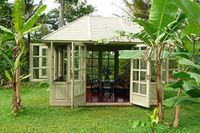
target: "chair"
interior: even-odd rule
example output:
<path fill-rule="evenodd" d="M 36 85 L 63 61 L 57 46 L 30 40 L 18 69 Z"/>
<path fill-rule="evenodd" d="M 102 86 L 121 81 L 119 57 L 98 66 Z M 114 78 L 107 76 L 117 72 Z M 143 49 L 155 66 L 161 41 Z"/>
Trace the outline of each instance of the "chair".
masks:
<path fill-rule="evenodd" d="M 91 79 L 93 80 L 88 80 L 87 82 L 86 89 L 86 93 L 87 97 L 86 95 L 86 101 L 89 102 L 97 102 L 99 100 L 98 97 L 100 90 L 100 81 L 97 79 Z"/>
<path fill-rule="evenodd" d="M 104 98 L 104 102 L 111 102 L 112 101 L 113 103 L 114 99 L 114 95 L 113 86 L 113 82 L 109 80 L 106 80 L 102 81 L 102 88 L 105 100 Z"/>
<path fill-rule="evenodd" d="M 92 92 L 94 92 L 98 93 L 100 89 L 100 81 L 97 79 L 93 79 L 89 81 L 87 87 L 86 85 L 86 89 L 88 89 Z"/>
<path fill-rule="evenodd" d="M 113 86 L 114 92 L 117 96 L 123 96 L 126 88 L 124 87 L 126 87 L 125 84 L 125 80 L 121 79 L 116 79 L 114 82 Z"/>

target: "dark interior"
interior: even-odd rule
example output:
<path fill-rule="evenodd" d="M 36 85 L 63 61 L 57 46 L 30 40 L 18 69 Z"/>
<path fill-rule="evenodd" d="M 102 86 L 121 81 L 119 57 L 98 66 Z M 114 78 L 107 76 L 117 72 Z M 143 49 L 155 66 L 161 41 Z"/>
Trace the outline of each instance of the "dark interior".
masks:
<path fill-rule="evenodd" d="M 120 50 L 126 50 L 131 48 L 127 46 L 112 47 L 114 46 L 108 48 L 108 46 L 87 46 L 87 71 L 86 98 L 86 102 L 90 103 L 95 102 L 129 102 L 130 78 L 130 60 L 125 60 L 119 59 Z"/>

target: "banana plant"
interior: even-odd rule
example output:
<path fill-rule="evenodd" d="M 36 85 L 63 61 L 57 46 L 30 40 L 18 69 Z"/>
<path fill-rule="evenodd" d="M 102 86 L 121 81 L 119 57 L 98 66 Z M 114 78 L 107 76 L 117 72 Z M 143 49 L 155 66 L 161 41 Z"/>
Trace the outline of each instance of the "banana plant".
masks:
<path fill-rule="evenodd" d="M 182 43 L 181 47 L 183 52 L 174 52 L 176 53 L 171 55 L 171 56 L 175 56 L 175 58 L 177 58 L 179 66 L 179 70 L 174 72 L 173 73 L 173 78 L 178 80 L 174 83 L 171 83 L 165 86 L 168 88 L 178 89 L 178 96 L 173 97 L 165 100 L 165 105 L 168 106 L 176 107 L 175 114 L 173 125 L 175 128 L 179 127 L 179 119 L 180 109 L 181 105 L 196 103 L 200 103 L 200 60 L 199 56 L 200 46 L 200 39 L 196 37 L 195 41 L 190 39 L 189 37 L 186 37 L 181 39 L 181 43 Z M 188 95 L 183 95 L 181 94 L 185 92 Z"/>
<path fill-rule="evenodd" d="M 11 69 L 9 70 L 5 70 L 5 75 L 8 80 L 12 83 L 13 82 L 14 72 L 17 68 L 19 65 L 20 67 L 20 59 L 23 53 L 24 52 L 21 52 L 15 61 L 14 63 L 11 59 L 10 60 L 8 56 L 3 53 L 2 54 L 11 67 Z M 29 75 L 21 75 L 18 80 L 19 81 L 21 81 L 31 76 L 31 74 L 27 74 Z"/>
<path fill-rule="evenodd" d="M 188 59 L 184 58 L 180 58 L 178 61 L 179 64 L 183 67 L 182 71 L 174 71 L 173 74 L 173 78 L 178 79 L 175 83 L 171 83 L 167 85 L 166 84 L 166 88 L 171 88 L 176 89 L 181 88 L 187 95 L 179 97 L 180 96 L 176 96 L 165 100 L 165 105 L 174 107 L 178 105 L 181 105 L 195 103 L 199 103 L 200 105 L 200 73 L 196 71 L 200 71 L 200 65 L 195 63 Z"/>
<path fill-rule="evenodd" d="M 20 61 L 21 57 L 24 52 L 25 47 L 24 38 L 27 34 L 28 33 L 33 32 L 37 30 L 42 26 L 40 25 L 35 25 L 39 17 L 43 12 L 46 8 L 46 6 L 44 5 L 40 6 L 35 12 L 29 19 L 25 21 L 25 13 L 24 11 L 25 7 L 24 0 L 15 0 L 14 3 L 12 17 L 13 25 L 14 25 L 12 29 L 10 30 L 2 26 L 0 26 L 0 32 L 2 33 L 0 36 L 0 48 L 3 43 L 11 40 L 14 41 L 13 56 L 13 60 L 12 58 L 13 63 L 13 67 L 11 71 L 10 72 L 6 71 L 5 73 L 7 78 L 10 80 L 12 80 L 13 88 L 13 113 L 17 113 L 20 109 L 22 107 L 21 103 L 20 90 L 20 80 L 23 79 L 24 77 L 22 78 L 20 72 Z"/>
<path fill-rule="evenodd" d="M 156 129 L 156 128 L 159 124 L 159 119 L 157 113 L 158 115 L 158 109 L 156 108 L 154 108 L 153 112 L 150 116 L 150 114 L 147 114 L 148 117 L 148 121 L 147 122 L 136 120 L 138 121 L 134 121 L 134 125 L 131 127 L 134 128 L 140 127 L 145 128 L 150 128 L 152 133 L 154 133 Z"/>
<path fill-rule="evenodd" d="M 199 36 L 200 34 L 200 14 L 199 16 L 200 9 L 200 5 L 195 2 L 191 0 L 174 0 L 173 2 L 175 3 L 178 8 L 179 8 L 187 15 L 188 19 L 188 23 L 186 27 L 183 32 L 182 36 L 190 34 L 195 34 Z"/>
<path fill-rule="evenodd" d="M 132 20 L 140 25 L 144 29 L 140 33 L 136 34 L 124 32 L 123 31 L 119 32 L 120 36 L 125 36 L 129 38 L 127 39 L 137 38 L 144 42 L 149 48 L 145 52 L 140 55 L 146 55 L 142 57 L 147 57 L 146 60 L 152 60 L 151 56 L 154 57 L 155 63 L 156 84 L 157 98 L 157 106 L 159 110 L 159 121 L 163 118 L 162 104 L 162 100 L 161 95 L 162 97 L 161 76 L 161 66 L 163 58 L 165 58 L 164 54 L 165 50 L 172 51 L 170 45 L 173 45 L 173 48 L 176 44 L 176 37 L 182 30 L 182 37 L 186 34 L 194 34 L 199 35 L 200 22 L 199 11 L 200 13 L 199 5 L 193 1 L 189 0 L 151 0 L 151 8 L 149 14 L 149 18 L 147 21 L 140 19 L 131 16 Z M 127 58 L 127 54 L 129 57 L 134 57 L 135 54 L 141 53 L 141 51 L 132 52 L 132 55 L 126 52 L 122 52 L 121 58 L 122 56 Z"/>
<path fill-rule="evenodd" d="M 174 36 L 183 25 L 185 23 L 186 15 L 182 12 L 178 11 L 178 7 L 171 1 L 173 0 L 152 0 L 151 3 L 151 8 L 149 14 L 149 18 L 147 21 L 142 19 L 137 18 L 133 16 L 129 17 L 133 20 L 131 21 L 138 23 L 143 29 L 142 31 L 136 34 L 124 32 L 120 32 L 120 36 L 125 36 L 129 38 L 137 38 L 144 42 L 149 48 L 142 54 L 147 54 L 143 57 L 147 57 L 146 60 L 152 60 L 152 57 L 154 57 L 155 67 L 156 84 L 157 100 L 158 115 L 159 121 L 163 121 L 164 119 L 163 106 L 162 96 L 163 90 L 161 83 L 161 66 L 163 59 L 164 58 L 163 53 L 168 46 L 168 41 L 174 37 Z M 139 50 L 137 53 L 141 53 Z M 119 55 L 122 56 L 124 55 Z"/>
<path fill-rule="evenodd" d="M 173 74 L 174 78 L 178 78 L 178 79 L 177 83 L 172 84 L 168 87 L 175 88 L 179 87 L 178 88 L 178 96 L 170 98 L 165 101 L 165 105 L 172 106 L 176 107 L 174 120 L 173 125 L 176 129 L 179 125 L 180 104 L 181 105 L 195 103 L 200 103 L 200 85 L 199 81 L 200 73 L 199 64 L 195 57 L 199 57 L 200 45 L 199 37 L 200 33 L 200 14 L 199 16 L 200 9 L 200 5 L 190 0 L 174 0 L 175 5 L 180 8 L 180 10 L 186 14 L 188 18 L 187 19 L 186 27 L 185 27 L 180 36 L 179 43 L 183 44 L 182 48 L 186 48 L 187 52 L 183 53 L 181 57 L 180 55 L 176 56 L 179 58 L 179 62 L 181 69 Z M 189 95 L 186 96 L 182 96 L 182 91 Z M 192 57 L 182 56 L 184 55 L 188 54 L 192 55 L 190 56 Z"/>

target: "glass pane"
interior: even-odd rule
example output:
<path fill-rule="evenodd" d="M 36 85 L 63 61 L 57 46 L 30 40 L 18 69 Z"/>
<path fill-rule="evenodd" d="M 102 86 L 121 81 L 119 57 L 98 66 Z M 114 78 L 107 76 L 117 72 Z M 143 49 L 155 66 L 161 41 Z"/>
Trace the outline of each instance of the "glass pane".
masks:
<path fill-rule="evenodd" d="M 74 79 L 77 80 L 79 79 L 79 70 L 75 71 L 74 72 Z"/>
<path fill-rule="evenodd" d="M 139 69 L 139 59 L 134 59 L 133 62 L 133 69 Z"/>
<path fill-rule="evenodd" d="M 178 65 L 176 60 L 174 59 L 170 59 L 169 62 L 169 69 L 177 69 L 178 67 L 177 68 Z"/>
<path fill-rule="evenodd" d="M 139 50 L 139 47 L 134 47 L 134 50 Z"/>
<path fill-rule="evenodd" d="M 87 51 L 87 58 L 92 58 L 92 51 Z"/>
<path fill-rule="evenodd" d="M 46 69 L 42 69 L 42 76 L 46 76 Z"/>
<path fill-rule="evenodd" d="M 92 67 L 87 67 L 87 74 L 90 74 L 88 75 L 92 74 Z"/>
<path fill-rule="evenodd" d="M 139 79 L 139 72 L 137 71 L 133 71 L 133 79 L 134 81 L 138 81 Z"/>
<path fill-rule="evenodd" d="M 146 84 L 140 84 L 140 93 L 142 94 L 146 94 Z"/>
<path fill-rule="evenodd" d="M 173 70 L 171 70 L 170 72 L 169 70 L 169 75 L 168 80 L 172 80 L 173 78 Z"/>
<path fill-rule="evenodd" d="M 93 67 L 93 75 L 98 75 L 98 67 Z"/>
<path fill-rule="evenodd" d="M 109 66 L 114 66 L 114 59 L 109 59 Z"/>
<path fill-rule="evenodd" d="M 33 60 L 33 67 L 39 67 L 39 58 L 38 57 L 34 57 Z"/>
<path fill-rule="evenodd" d="M 145 82 L 146 80 L 146 72 L 140 72 L 140 81 L 141 81 Z"/>
<path fill-rule="evenodd" d="M 88 74 L 87 75 L 86 79 L 87 81 L 88 84 L 89 82 L 92 78 L 92 75 Z"/>
<path fill-rule="evenodd" d="M 79 68 L 79 61 L 80 59 L 79 58 L 75 58 L 74 67 L 75 68 Z"/>
<path fill-rule="evenodd" d="M 98 75 L 92 75 L 92 79 L 98 79 Z"/>
<path fill-rule="evenodd" d="M 166 81 L 166 71 L 162 71 L 162 80 L 165 81 Z"/>
<path fill-rule="evenodd" d="M 33 69 L 33 79 L 39 79 L 39 70 L 37 69 Z"/>
<path fill-rule="evenodd" d="M 114 80 L 114 75 L 110 75 L 110 80 Z"/>
<path fill-rule="evenodd" d="M 91 66 L 98 66 L 98 59 L 93 59 L 93 65 Z"/>
<path fill-rule="evenodd" d="M 151 75 L 150 79 L 151 77 L 151 82 L 156 82 L 155 72 L 155 68 L 154 65 L 155 67 L 154 62 L 151 62 Z"/>
<path fill-rule="evenodd" d="M 102 62 L 103 67 L 108 67 L 108 59 L 103 59 Z"/>
<path fill-rule="evenodd" d="M 81 54 L 84 55 L 85 55 L 85 50 L 84 46 L 81 46 Z"/>
<path fill-rule="evenodd" d="M 99 56 L 99 52 L 97 51 L 93 51 L 93 58 L 98 58 Z"/>
<path fill-rule="evenodd" d="M 67 58 L 64 58 L 64 69 L 63 67 L 64 71 L 64 75 L 68 74 L 67 73 Z"/>
<path fill-rule="evenodd" d="M 39 46 L 33 46 L 33 55 L 35 56 L 39 56 Z"/>
<path fill-rule="evenodd" d="M 116 53 L 112 51 L 110 52 L 109 53 L 109 58 L 115 59 L 114 58 L 115 54 Z"/>
<path fill-rule="evenodd" d="M 167 63 L 166 65 L 166 60 L 163 60 L 162 65 L 162 69 L 166 69 Z"/>
<path fill-rule="evenodd" d="M 76 57 L 79 56 L 79 46 L 75 46 L 74 53 L 75 58 Z"/>
<path fill-rule="evenodd" d="M 89 66 L 92 66 L 92 59 L 87 59 L 87 64 L 85 65 Z"/>
<path fill-rule="evenodd" d="M 120 59 L 119 62 L 119 75 L 124 75 L 129 74 L 130 76 L 129 71 L 130 73 L 130 60 Z"/>
<path fill-rule="evenodd" d="M 137 92 L 139 92 L 138 89 L 138 83 L 133 83 L 133 92 L 139 93 Z"/>
<path fill-rule="evenodd" d="M 139 60 L 141 61 L 141 69 L 146 69 L 147 67 L 147 62 L 143 60 Z"/>
<path fill-rule="evenodd" d="M 104 57 L 101 58 L 108 58 L 108 52 L 106 51 L 107 52 L 102 52 L 102 56 Z"/>
<path fill-rule="evenodd" d="M 141 47 L 140 49 L 142 50 L 146 50 L 146 45 L 145 47 Z"/>
<path fill-rule="evenodd" d="M 46 67 L 47 66 L 47 62 L 46 58 L 42 58 L 42 67 Z"/>
<path fill-rule="evenodd" d="M 46 48 L 42 48 L 42 55 L 45 56 L 47 55 L 47 49 Z"/>
<path fill-rule="evenodd" d="M 67 58 L 67 51 L 65 50 L 63 50 L 64 58 Z"/>

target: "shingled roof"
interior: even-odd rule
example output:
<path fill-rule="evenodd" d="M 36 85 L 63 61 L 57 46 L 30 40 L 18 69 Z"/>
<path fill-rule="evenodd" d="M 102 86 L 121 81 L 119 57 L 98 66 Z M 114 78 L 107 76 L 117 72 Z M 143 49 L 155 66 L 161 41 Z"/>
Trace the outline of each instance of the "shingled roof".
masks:
<path fill-rule="evenodd" d="M 124 19 L 119 17 L 111 17 L 93 16 L 84 16 L 69 24 L 57 30 L 42 38 L 43 41 L 47 42 L 54 41 L 54 42 L 59 41 L 85 41 L 96 41 L 101 39 L 108 38 L 112 37 L 116 35 L 115 31 L 126 31 L 134 33 L 138 33 L 140 30 L 140 26 L 135 23 L 131 23 Z M 142 42 L 137 39 L 133 40 L 130 41 L 132 42 Z M 127 41 L 126 42 L 130 40 L 124 39 L 119 42 Z"/>

